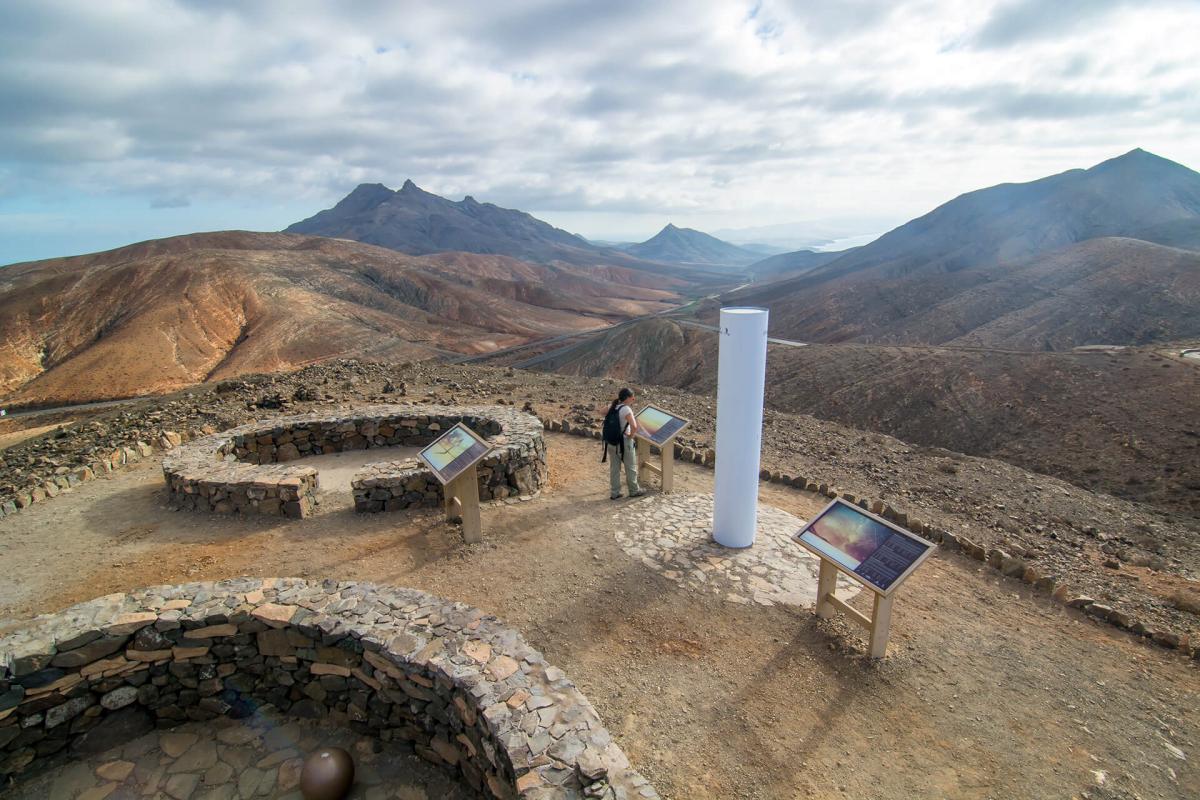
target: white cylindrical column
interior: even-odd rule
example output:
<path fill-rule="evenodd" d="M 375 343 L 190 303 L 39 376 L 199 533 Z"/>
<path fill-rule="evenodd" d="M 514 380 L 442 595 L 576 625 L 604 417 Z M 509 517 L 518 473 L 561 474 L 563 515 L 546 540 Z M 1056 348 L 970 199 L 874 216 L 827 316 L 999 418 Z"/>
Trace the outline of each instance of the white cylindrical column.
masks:
<path fill-rule="evenodd" d="M 718 389 L 713 539 L 721 545 L 739 548 L 751 546 L 755 538 L 767 343 L 768 311 L 761 308 L 730 307 L 721 309 L 718 375 Z"/>

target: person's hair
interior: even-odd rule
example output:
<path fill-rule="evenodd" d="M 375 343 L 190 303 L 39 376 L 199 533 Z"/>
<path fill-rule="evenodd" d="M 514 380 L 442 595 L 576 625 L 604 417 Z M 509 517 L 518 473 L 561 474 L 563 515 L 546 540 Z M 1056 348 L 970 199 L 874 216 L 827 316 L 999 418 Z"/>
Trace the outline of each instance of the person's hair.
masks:
<path fill-rule="evenodd" d="M 614 410 L 621 403 L 634 396 L 634 392 L 629 388 L 622 388 L 619 392 L 617 398 L 613 400 L 610 407 L 610 411 Z"/>

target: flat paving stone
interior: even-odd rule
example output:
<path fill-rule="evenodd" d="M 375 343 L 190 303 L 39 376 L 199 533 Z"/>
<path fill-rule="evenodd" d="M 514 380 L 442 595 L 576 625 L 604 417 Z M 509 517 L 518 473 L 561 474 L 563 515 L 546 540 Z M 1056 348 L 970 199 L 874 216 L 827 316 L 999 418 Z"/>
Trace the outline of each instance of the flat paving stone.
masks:
<path fill-rule="evenodd" d="M 442 771 L 396 745 L 362 736 L 348 729 L 319 722 L 297 721 L 268 707 L 244 720 L 219 719 L 207 723 L 189 722 L 167 733 L 153 732 L 83 760 L 69 762 L 21 781 L 4 792 L 4 800 L 82 799 L 157 797 L 175 800 L 249 800 L 253 798 L 300 798 L 297 788 L 301 763 L 297 753 L 306 754 L 322 746 L 344 747 L 354 757 L 358 775 L 350 800 L 466 800 L 477 796 Z M 139 753 L 138 763 L 121 760 L 122 753 Z M 258 768 L 255 764 L 270 763 L 272 767 Z"/>
<path fill-rule="evenodd" d="M 741 549 L 727 548 L 712 540 L 713 495 L 677 492 L 667 495 L 653 494 L 632 501 L 613 514 L 616 540 L 626 554 L 685 589 L 721 597 L 728 602 L 768 606 L 779 604 L 809 608 L 815 606 L 819 560 L 790 538 L 806 523 L 802 518 L 759 502 L 755 545 Z M 836 593 L 842 600 L 855 596 L 861 588 L 852 580 L 839 576 Z"/>

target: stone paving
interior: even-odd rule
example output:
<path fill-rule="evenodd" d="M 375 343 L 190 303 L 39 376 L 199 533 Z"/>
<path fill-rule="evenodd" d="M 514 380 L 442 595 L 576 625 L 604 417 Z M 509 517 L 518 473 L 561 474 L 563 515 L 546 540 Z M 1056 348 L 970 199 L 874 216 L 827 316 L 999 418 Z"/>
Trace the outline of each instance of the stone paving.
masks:
<path fill-rule="evenodd" d="M 756 544 L 746 549 L 725 548 L 712 540 L 713 495 L 676 492 L 668 495 L 652 494 L 629 503 L 611 517 L 617 522 L 615 536 L 622 550 L 651 569 L 683 587 L 706 594 L 719 595 L 729 602 L 769 606 L 779 604 L 811 608 L 815 604 L 819 560 L 790 538 L 806 521 L 776 508 L 759 503 Z M 839 577 L 836 594 L 844 600 L 856 595 L 861 587 L 847 578 Z"/>
<path fill-rule="evenodd" d="M 152 732 L 89 758 L 67 763 L 14 786 L 5 797 L 14 800 L 129 800 L 152 797 L 174 800 L 249 800 L 253 798 L 301 799 L 298 784 L 304 756 L 322 746 L 338 746 L 350 752 L 355 762 L 355 782 L 349 800 L 466 800 L 479 796 L 398 744 L 358 735 L 346 728 L 292 718 L 267 710 L 242 720 L 220 718 L 207 723 L 188 723 L 170 731 Z"/>

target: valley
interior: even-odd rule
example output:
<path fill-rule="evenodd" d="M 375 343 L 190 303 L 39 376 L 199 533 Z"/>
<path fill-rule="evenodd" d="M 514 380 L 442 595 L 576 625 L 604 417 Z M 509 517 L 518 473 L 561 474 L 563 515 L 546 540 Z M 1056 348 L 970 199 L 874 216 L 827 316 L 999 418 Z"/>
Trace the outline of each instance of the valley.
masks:
<path fill-rule="evenodd" d="M 800 251 L 763 257 L 695 230 L 669 224 L 647 242 L 602 248 L 525 213 L 474 200 L 448 201 L 407 181 L 399 191 L 364 183 L 334 206 L 278 234 L 226 232 L 147 242 L 107 253 L 6 267 L 0 275 L 0 298 L 12 312 L 0 324 L 0 387 L 9 406 L 59 405 L 157 393 L 246 374 L 284 370 L 337 357 L 488 364 L 670 387 L 712 396 L 716 388 L 716 316 L 721 305 L 758 304 L 772 312 L 767 405 L 954 452 L 998 458 L 1094 491 L 1200 516 L 1200 361 L 1179 355 L 1200 340 L 1200 255 L 1193 234 L 1200 227 L 1200 175 L 1178 164 L 1138 149 L 1088 169 L 970 192 L 864 246 L 839 253 Z"/>
<path fill-rule="evenodd" d="M 157 240 L 89 256 L 13 265 L 0 270 L 0 293 L 6 312 L 0 322 L 0 390 L 12 406 L 60 405 L 158 393 L 240 374 L 279 370 L 346 355 L 402 361 L 481 353 L 552 335 L 604 328 L 612 322 L 672 308 L 684 300 L 685 282 L 614 265 L 586 269 L 563 263 L 535 264 L 504 256 L 452 253 L 416 257 L 357 242 L 296 235 L 234 231 Z"/>

